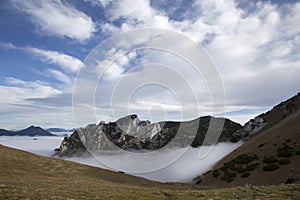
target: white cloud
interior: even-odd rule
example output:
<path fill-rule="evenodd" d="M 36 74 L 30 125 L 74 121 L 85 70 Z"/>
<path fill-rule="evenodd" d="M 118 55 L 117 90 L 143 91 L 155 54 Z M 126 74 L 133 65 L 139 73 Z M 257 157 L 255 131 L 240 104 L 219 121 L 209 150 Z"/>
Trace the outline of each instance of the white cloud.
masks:
<path fill-rule="evenodd" d="M 51 1 L 48 0 L 44 1 L 30 0 L 26 1 L 18 0 L 13 0 L 12 2 L 14 7 L 19 10 L 29 15 L 30 19 L 35 25 L 39 29 L 37 30 L 42 32 L 47 35 L 52 35 L 60 37 L 68 37 L 77 41 L 82 42 L 92 37 L 93 34 L 96 30 L 95 25 L 91 18 L 81 11 L 76 9 L 69 4 L 63 3 L 59 0 Z"/>
<path fill-rule="evenodd" d="M 83 64 L 79 59 L 69 55 L 59 52 L 50 50 L 46 50 L 33 47 L 27 47 L 17 46 L 11 43 L 4 42 L 0 42 L 0 47 L 1 47 L 8 50 L 15 50 L 26 51 L 34 55 L 36 58 L 49 64 L 53 64 L 58 66 L 64 70 L 65 72 L 70 73 L 77 72 L 82 66 L 83 68 Z M 70 78 L 67 77 L 67 75 L 59 71 L 55 70 L 49 70 L 50 74 L 57 76 L 58 80 L 62 81 L 63 82 L 69 82 Z"/>
<path fill-rule="evenodd" d="M 115 0 L 83 0 L 89 2 L 93 5 L 91 6 L 97 6 L 95 5 L 100 6 L 101 6 L 105 8 L 106 7 L 112 2 Z"/>
<path fill-rule="evenodd" d="M 101 61 L 97 61 L 97 63 L 94 70 L 98 75 L 110 81 L 115 80 L 123 76 L 126 68 L 130 62 L 130 61 L 134 60 L 136 56 L 137 56 L 135 51 L 130 52 L 126 53 L 121 50 L 116 51 L 116 50 L 117 49 L 113 48 L 106 52 L 107 59 Z M 112 58 L 109 57 L 112 56 Z"/>
<path fill-rule="evenodd" d="M 299 91 L 300 69 L 300 29 L 298 25 L 300 18 L 300 3 L 289 4 L 280 6 L 267 1 L 255 3 L 251 3 L 251 9 L 247 10 L 238 6 L 235 0 L 226 0 L 195 1 L 191 8 L 185 10 L 182 16 L 186 16 L 183 20 L 179 21 L 174 20 L 163 11 L 164 8 L 156 9 L 152 7 L 149 0 L 138 1 L 133 4 L 130 0 L 121 1 L 99 0 L 91 2 L 105 8 L 105 14 L 108 20 L 102 24 L 101 29 L 104 33 L 116 33 L 134 28 L 151 27 L 171 29 L 182 33 L 203 46 L 215 63 L 222 77 L 226 91 L 228 104 L 227 111 L 267 108 L 292 95 Z M 32 1 L 14 1 L 17 8 L 28 14 L 37 27 L 45 33 L 61 37 L 65 36 L 82 42 L 92 37 L 95 27 L 90 17 L 61 1 L 47 1 L 43 3 Z M 159 71 L 152 72 L 151 70 L 144 68 L 134 75 L 127 72 L 125 66 L 137 55 L 127 56 L 121 57 L 113 62 L 107 60 L 97 64 L 98 72 L 102 73 L 105 69 L 106 81 L 104 91 L 101 91 L 101 100 L 110 98 L 108 90 L 113 89 L 117 79 L 125 77 L 125 81 L 131 76 L 132 80 L 124 82 L 120 90 L 120 98 L 117 102 L 118 107 L 123 109 L 129 105 L 122 92 L 126 93 L 129 85 L 145 79 L 162 77 L 177 89 L 179 95 L 185 96 L 187 92 L 182 85 L 183 81 L 179 81 L 168 73 L 164 74 Z M 66 75 L 71 72 L 77 72 L 82 66 L 82 62 L 76 58 L 63 53 L 30 47 L 24 48 L 44 62 L 60 66 L 64 72 L 51 69 L 47 71 L 61 82 L 66 83 L 73 82 Z M 156 60 L 177 67 L 186 78 L 196 87 L 201 89 L 205 94 L 198 94 L 199 98 L 206 95 L 205 85 L 195 78 L 187 68 L 175 59 L 162 54 L 155 54 L 160 58 Z M 141 112 L 150 110 L 146 106 L 164 105 L 167 110 L 169 105 L 174 105 L 173 102 L 165 103 L 162 94 L 150 93 L 141 96 L 148 100 L 143 102 L 141 98 L 137 98 L 135 102 L 140 102 Z M 119 49 L 112 49 L 109 56 L 115 58 L 123 54 Z M 101 117 L 113 120 L 110 108 L 109 111 L 104 113 L 100 110 Z M 8 43 L 1 43 L 2 48 L 15 49 L 20 48 Z M 11 84 L 33 84 L 11 79 L 6 81 Z M 247 116 L 230 116 L 244 122 Z M 206 106 L 210 99 L 204 98 L 201 102 Z M 14 92 L 19 91 L 19 87 L 10 86 Z M 150 61 L 156 55 L 150 55 L 146 61 Z M 32 87 L 23 89 L 33 91 L 37 90 Z M 210 109 L 204 108 L 201 115 Z M 32 97 L 38 96 L 34 91 Z M 48 88 L 50 96 L 52 90 Z M 184 99 L 186 104 L 191 103 Z M 11 95 L 6 91 L 6 95 Z M 173 116 L 168 116 L 171 120 Z"/>
<path fill-rule="evenodd" d="M 194 16 L 192 17 L 186 17 L 181 21 L 172 20 L 163 10 L 165 8 L 156 9 L 151 6 L 149 0 L 145 0 L 133 5 L 125 1 L 112 2 L 107 8 L 106 13 L 111 21 L 103 24 L 102 29 L 103 32 L 116 33 L 134 28 L 149 27 L 164 28 L 174 30 L 182 33 L 191 38 L 198 43 L 202 44 L 216 65 L 222 77 L 227 96 L 228 110 L 238 110 L 237 105 L 246 110 L 253 107 L 267 108 L 272 105 L 276 104 L 278 100 L 282 100 L 298 92 L 299 88 L 297 82 L 300 78 L 300 53 L 300 28 L 298 25 L 300 18 L 300 3 L 293 3 L 277 5 L 270 2 L 262 2 L 250 3 L 251 7 L 248 11 L 246 7 L 239 7 L 236 1 L 232 0 L 226 0 L 195 1 L 192 7 L 185 10 L 194 14 L 184 13 L 183 16 Z M 120 26 L 116 26 L 113 22 L 120 20 L 120 18 L 122 22 Z M 160 60 L 167 59 L 163 54 Z"/>
<path fill-rule="evenodd" d="M 19 48 L 11 43 L 7 42 L 0 42 L 0 47 L 1 47 L 8 50 L 13 49 L 17 49 Z"/>
<path fill-rule="evenodd" d="M 60 94 L 62 92 L 57 89 L 56 89 L 45 83 L 40 81 L 33 81 L 35 82 L 29 81 L 25 81 L 11 77 L 7 77 L 4 82 L 9 86 L 0 86 L 2 90 L 1 89 L 1 93 L 4 97 L 0 99 L 2 100 L 8 98 L 12 100 L 13 101 L 0 101 L 3 102 L 12 102 L 15 100 L 17 100 L 29 98 L 45 98 L 54 95 Z"/>
<path fill-rule="evenodd" d="M 62 72 L 57 70 L 51 69 L 46 70 L 56 79 L 64 83 L 67 83 L 69 84 L 73 81 L 68 77 L 70 76 L 68 76 Z"/>
<path fill-rule="evenodd" d="M 148 0 L 144 0 L 136 1 L 133 6 L 131 0 L 121 0 L 123 1 L 119 1 L 114 4 L 114 10 L 119 11 L 117 12 L 109 12 L 109 14 L 112 20 L 115 20 L 121 17 L 128 19 L 129 18 L 133 18 L 138 21 L 142 21 L 149 20 L 152 15 L 153 17 L 154 13 L 154 11 L 150 5 L 150 1 Z"/>
<path fill-rule="evenodd" d="M 158 11 L 151 7 L 149 0 L 144 0 L 136 1 L 133 6 L 131 0 L 122 0 L 120 1 L 114 1 L 110 9 L 106 9 L 107 18 L 111 21 L 101 25 L 102 31 L 116 33 L 121 30 L 122 31 L 126 31 L 134 28 L 147 27 L 156 27 L 168 29 L 174 29 L 174 26 L 169 22 L 169 18 Z M 125 19 L 120 28 L 119 28 L 109 23 L 121 19 Z"/>
<path fill-rule="evenodd" d="M 103 60 L 103 61 L 97 63 L 97 66 L 95 68 L 98 75 L 103 77 L 107 80 L 114 80 L 121 77 L 124 71 L 124 70 L 121 66 L 114 62 L 111 62 L 107 60 Z"/>
<path fill-rule="evenodd" d="M 55 87 L 59 87 L 62 91 L 67 92 L 71 91 L 73 87 L 74 76 L 74 72 L 77 72 L 84 64 L 78 59 L 69 55 L 55 51 L 39 49 L 38 48 L 17 46 L 11 43 L 1 42 L 0 47 L 1 47 L 7 50 L 16 50 L 29 52 L 30 54 L 35 56 L 38 59 L 48 64 L 53 64 L 61 68 L 63 71 L 52 69 L 48 67 L 42 70 L 44 72 L 37 71 L 37 73 L 53 78 L 61 82 L 62 83 L 50 83 L 55 85 Z M 33 85 L 33 82 L 25 82 L 19 79 L 15 79 L 8 77 L 5 83 L 13 84 Z"/>
<path fill-rule="evenodd" d="M 82 62 L 78 59 L 69 55 L 55 51 L 47 50 L 40 49 L 32 47 L 28 47 L 25 49 L 37 56 L 37 58 L 42 60 L 43 61 L 60 66 L 62 69 L 68 72 L 76 72 L 83 66 Z"/>

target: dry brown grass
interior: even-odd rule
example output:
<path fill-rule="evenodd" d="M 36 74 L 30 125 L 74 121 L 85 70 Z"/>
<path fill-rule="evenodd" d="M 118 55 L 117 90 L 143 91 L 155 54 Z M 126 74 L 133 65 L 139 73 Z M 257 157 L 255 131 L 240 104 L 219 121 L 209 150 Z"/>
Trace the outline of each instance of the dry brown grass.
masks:
<path fill-rule="evenodd" d="M 283 185 L 264 187 L 240 187 L 225 189 L 205 189 L 198 186 L 185 184 L 164 184 L 147 180 L 145 179 L 131 176 L 67 161 L 39 156 L 22 151 L 5 147 L 0 145 L 0 199 L 98 199 L 165 199 L 165 194 L 170 194 L 171 200 L 180 199 L 271 199 L 297 199 L 300 195 L 300 185 Z"/>
<path fill-rule="evenodd" d="M 299 112 L 283 120 L 272 128 L 266 130 L 256 135 L 240 147 L 217 163 L 214 169 L 219 169 L 223 164 L 232 160 L 239 155 L 244 154 L 257 154 L 260 160 L 254 161 L 260 163 L 259 167 L 255 170 L 250 172 L 250 176 L 246 178 L 241 178 L 239 175 L 229 184 L 224 181 L 220 181 L 220 177 L 215 178 L 210 174 L 204 176 L 200 179 L 202 180 L 201 185 L 220 187 L 225 187 L 243 185 L 247 184 L 258 185 L 265 185 L 280 184 L 285 182 L 288 176 L 292 175 L 300 181 L 300 155 L 296 155 L 295 152 L 293 156 L 289 157 L 290 163 L 285 165 L 280 165 L 279 169 L 274 171 L 268 172 L 263 171 L 263 158 L 272 155 L 277 156 L 277 149 L 285 143 L 289 146 L 293 148 L 297 151 L 300 147 L 300 112 Z"/>

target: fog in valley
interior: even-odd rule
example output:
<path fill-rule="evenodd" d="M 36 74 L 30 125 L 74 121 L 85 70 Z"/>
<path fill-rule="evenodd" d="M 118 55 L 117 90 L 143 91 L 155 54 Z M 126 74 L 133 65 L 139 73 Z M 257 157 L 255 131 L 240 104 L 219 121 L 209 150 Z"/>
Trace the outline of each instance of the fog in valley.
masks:
<path fill-rule="evenodd" d="M 199 155 L 200 148 L 175 149 L 160 151 L 160 154 L 147 155 L 147 161 L 135 160 L 126 155 L 107 155 L 99 161 L 93 157 L 60 157 L 63 159 L 72 161 L 88 165 L 116 171 L 120 171 L 152 180 L 163 182 L 191 182 L 196 177 L 211 169 L 211 167 L 223 157 L 231 152 L 243 143 L 239 142 L 240 143 L 219 143 L 213 147 L 201 147 L 203 148 L 201 152 L 207 152 Z M 54 153 L 54 149 L 59 147 L 63 138 L 62 136 L 42 137 L 16 136 L 0 136 L 0 144 L 10 147 L 19 149 L 43 156 L 52 157 Z M 184 153 L 179 158 L 170 163 L 160 165 L 160 163 L 164 163 L 165 159 L 174 156 L 174 154 L 180 154 L 177 152 Z M 112 168 L 102 163 L 103 160 L 108 160 L 112 163 L 118 160 L 118 168 Z M 143 173 L 133 173 L 136 166 L 140 166 L 140 168 L 149 169 L 154 169 Z M 161 166 L 161 169 L 157 169 L 157 166 Z"/>

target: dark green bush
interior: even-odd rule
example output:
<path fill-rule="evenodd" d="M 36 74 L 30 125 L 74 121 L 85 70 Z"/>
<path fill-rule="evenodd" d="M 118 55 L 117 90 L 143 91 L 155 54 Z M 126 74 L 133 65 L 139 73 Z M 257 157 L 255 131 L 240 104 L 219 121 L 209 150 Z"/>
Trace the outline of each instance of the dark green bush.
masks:
<path fill-rule="evenodd" d="M 259 158 L 257 157 L 259 156 L 255 155 L 242 154 L 238 156 L 233 160 L 235 162 L 233 163 L 242 164 L 248 164 L 254 160 L 256 160 Z"/>
<path fill-rule="evenodd" d="M 283 146 L 277 149 L 277 156 L 280 157 L 289 157 L 293 155 L 294 149 L 291 147 L 285 144 Z"/>
<path fill-rule="evenodd" d="M 246 170 L 248 171 L 252 171 L 256 169 L 259 164 L 260 163 L 256 163 L 254 164 L 250 164 L 246 166 Z"/>
<path fill-rule="evenodd" d="M 278 160 L 278 163 L 281 165 L 289 164 L 290 162 L 290 160 L 286 158 Z"/>
<path fill-rule="evenodd" d="M 232 161 L 224 163 L 222 167 L 221 166 L 220 170 L 226 171 L 231 168 L 234 167 L 234 163 L 235 162 Z"/>
<path fill-rule="evenodd" d="M 245 178 L 250 176 L 250 172 L 246 171 L 248 172 L 244 172 L 241 176 L 241 178 Z"/>
<path fill-rule="evenodd" d="M 242 173 L 246 171 L 246 168 L 242 166 L 244 165 L 235 165 L 229 169 L 233 170 L 231 171 L 235 171 L 239 173 Z"/>
<path fill-rule="evenodd" d="M 266 164 L 263 168 L 263 171 L 273 171 L 279 169 L 279 168 L 278 164 L 274 163 L 268 163 L 270 164 Z"/>
<path fill-rule="evenodd" d="M 288 184 L 292 184 L 297 182 L 298 180 L 294 177 L 289 177 L 287 178 L 285 183 Z"/>
<path fill-rule="evenodd" d="M 292 152 L 291 152 L 287 150 L 282 150 L 278 151 L 278 155 L 277 153 L 278 157 L 289 157 L 293 155 Z"/>
<path fill-rule="evenodd" d="M 263 161 L 263 163 L 269 164 L 270 163 L 276 163 L 278 161 L 277 157 L 273 156 L 275 155 L 270 155 L 272 156 L 265 157 Z"/>
<path fill-rule="evenodd" d="M 300 155 L 300 150 L 299 148 L 296 152 L 296 155 Z"/>
<path fill-rule="evenodd" d="M 218 177 L 220 174 L 218 170 L 214 170 L 212 173 L 213 177 Z"/>
<path fill-rule="evenodd" d="M 236 177 L 236 173 L 233 173 L 228 171 L 224 173 L 224 174 L 221 178 L 221 180 L 223 180 L 227 182 L 228 183 L 234 180 L 234 177 Z"/>
<path fill-rule="evenodd" d="M 277 156 L 280 157 L 289 157 L 293 155 L 293 154 L 290 150 L 286 149 L 278 149 L 277 152 Z"/>
<path fill-rule="evenodd" d="M 263 143 L 261 144 L 258 145 L 259 148 L 264 146 L 265 143 Z"/>

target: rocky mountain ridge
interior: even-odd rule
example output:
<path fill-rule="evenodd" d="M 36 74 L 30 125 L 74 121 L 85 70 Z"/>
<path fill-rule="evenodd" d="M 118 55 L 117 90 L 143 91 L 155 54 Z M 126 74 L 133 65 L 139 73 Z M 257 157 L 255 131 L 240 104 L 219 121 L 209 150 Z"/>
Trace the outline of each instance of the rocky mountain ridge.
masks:
<path fill-rule="evenodd" d="M 60 146 L 56 151 L 56 154 L 62 156 L 68 156 L 82 153 L 87 151 L 86 146 L 91 150 L 104 149 L 111 149 L 111 147 L 118 147 L 125 150 L 155 150 L 164 147 L 172 141 L 173 145 L 179 147 L 184 147 L 188 145 L 195 147 L 202 146 L 208 129 L 214 129 L 214 126 L 209 126 L 212 118 L 215 120 L 224 120 L 224 126 L 220 136 L 217 142 L 236 142 L 242 140 L 246 141 L 258 133 L 271 128 L 283 119 L 299 110 L 299 94 L 294 97 L 277 105 L 273 109 L 250 120 L 243 126 L 240 125 L 228 119 L 216 118 L 208 116 L 198 118 L 194 120 L 183 122 L 175 122 L 169 121 L 154 123 L 148 121 L 142 121 L 134 114 L 123 117 L 114 122 L 105 123 L 103 120 L 98 124 L 91 124 L 84 128 L 79 128 L 69 137 L 65 137 Z M 184 130 L 185 135 L 176 137 L 179 130 Z M 208 143 L 203 145 L 211 145 L 208 139 Z M 192 133 L 195 131 L 196 126 L 196 135 Z M 214 133 L 219 130 L 213 130 Z"/>
<path fill-rule="evenodd" d="M 124 150 L 132 151 L 141 150 L 154 150 L 162 148 L 168 145 L 179 147 L 185 147 L 189 145 L 196 147 L 203 145 L 214 144 L 213 137 L 206 138 L 205 144 L 204 144 L 204 140 L 209 129 L 212 135 L 217 135 L 220 130 L 222 132 L 217 142 L 225 142 L 227 141 L 236 142 L 232 134 L 241 129 L 241 125 L 228 119 L 218 118 L 214 118 L 210 116 L 201 117 L 194 120 L 182 122 L 165 121 L 156 123 L 152 123 L 149 121 L 141 121 L 136 114 L 132 114 L 119 119 L 115 122 L 106 123 L 102 121 L 98 124 L 91 124 L 84 128 L 79 128 L 69 137 L 65 137 L 60 146 L 56 151 L 56 154 L 62 156 L 69 156 L 79 154 L 86 152 L 86 146 L 90 150 L 109 149 L 116 146 Z M 213 118 L 214 123 L 224 122 L 224 126 L 222 130 L 210 123 Z"/>

